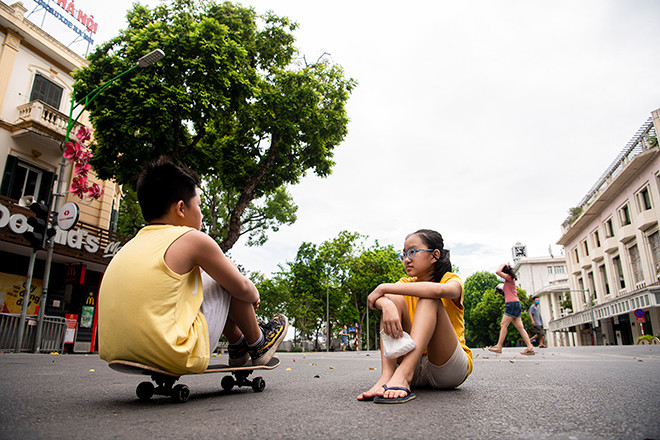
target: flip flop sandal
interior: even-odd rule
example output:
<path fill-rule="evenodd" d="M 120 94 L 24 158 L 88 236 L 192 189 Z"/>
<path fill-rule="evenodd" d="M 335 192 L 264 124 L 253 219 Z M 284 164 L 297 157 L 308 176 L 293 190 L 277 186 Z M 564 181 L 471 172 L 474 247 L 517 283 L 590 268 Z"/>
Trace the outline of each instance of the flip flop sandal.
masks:
<path fill-rule="evenodd" d="M 380 396 L 376 396 L 374 399 L 374 403 L 388 404 L 392 404 L 405 403 L 416 398 L 416 395 L 407 388 L 403 387 L 388 387 L 387 385 L 383 385 L 386 391 L 389 390 L 399 390 L 404 391 L 408 394 L 404 397 L 392 398 L 387 398 Z"/>
<path fill-rule="evenodd" d="M 493 347 L 488 347 L 488 349 L 489 351 L 501 354 L 502 353 L 502 349 L 497 349 Z"/>
<path fill-rule="evenodd" d="M 533 350 L 525 349 L 527 350 L 522 351 L 521 354 L 524 355 L 534 355 L 537 353 Z"/>

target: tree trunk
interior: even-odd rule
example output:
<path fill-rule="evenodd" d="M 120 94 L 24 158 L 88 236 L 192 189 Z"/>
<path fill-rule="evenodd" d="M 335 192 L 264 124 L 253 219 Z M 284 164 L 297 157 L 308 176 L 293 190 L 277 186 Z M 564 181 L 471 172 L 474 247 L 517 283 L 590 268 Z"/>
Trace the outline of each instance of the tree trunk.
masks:
<path fill-rule="evenodd" d="M 242 227 L 241 217 L 251 202 L 254 198 L 254 193 L 257 186 L 275 162 L 278 137 L 276 134 L 272 134 L 271 145 L 265 158 L 261 164 L 256 174 L 252 176 L 247 180 L 236 205 L 230 214 L 229 229 L 226 239 L 220 244 L 220 248 L 225 252 L 232 248 L 241 235 L 241 225 Z"/>

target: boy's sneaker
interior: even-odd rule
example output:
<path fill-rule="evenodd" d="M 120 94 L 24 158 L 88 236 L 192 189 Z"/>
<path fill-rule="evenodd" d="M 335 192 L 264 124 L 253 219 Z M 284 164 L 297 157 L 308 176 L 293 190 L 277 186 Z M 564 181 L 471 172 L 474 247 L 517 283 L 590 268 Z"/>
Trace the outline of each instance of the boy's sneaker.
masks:
<path fill-rule="evenodd" d="M 249 349 L 249 353 L 252 360 L 253 365 L 265 365 L 271 360 L 280 344 L 284 339 L 287 333 L 288 327 L 288 320 L 284 315 L 278 314 L 270 321 L 266 323 L 260 322 L 259 325 L 262 331 L 264 338 L 263 344 Z"/>
<path fill-rule="evenodd" d="M 242 343 L 234 345 L 230 344 L 228 346 L 229 361 L 229 365 L 233 367 L 237 367 L 244 366 L 247 362 L 249 358 L 248 345 L 244 338 Z"/>

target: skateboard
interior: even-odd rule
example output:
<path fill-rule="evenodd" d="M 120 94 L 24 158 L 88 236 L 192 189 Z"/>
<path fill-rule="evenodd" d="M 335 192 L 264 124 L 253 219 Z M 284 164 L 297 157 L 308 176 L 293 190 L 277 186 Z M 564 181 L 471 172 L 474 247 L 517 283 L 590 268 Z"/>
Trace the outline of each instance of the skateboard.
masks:
<path fill-rule="evenodd" d="M 182 403 L 188 400 L 190 393 L 188 386 L 181 384 L 173 385 L 183 375 L 170 372 L 154 367 L 131 361 L 116 360 L 109 363 L 110 368 L 119 372 L 130 374 L 151 376 L 153 383 L 146 381 L 139 384 L 136 389 L 137 398 L 144 401 L 148 400 L 154 395 L 169 396 L 175 402 Z M 185 373 L 189 374 L 231 373 L 221 379 L 221 385 L 224 390 L 229 391 L 235 386 L 242 387 L 250 385 L 255 392 L 262 392 L 266 386 L 263 377 L 256 377 L 251 380 L 247 378 L 256 370 L 271 370 L 277 367 L 281 361 L 274 357 L 266 365 L 252 365 L 251 361 L 240 367 L 234 367 L 224 364 L 209 365 L 204 373 Z"/>

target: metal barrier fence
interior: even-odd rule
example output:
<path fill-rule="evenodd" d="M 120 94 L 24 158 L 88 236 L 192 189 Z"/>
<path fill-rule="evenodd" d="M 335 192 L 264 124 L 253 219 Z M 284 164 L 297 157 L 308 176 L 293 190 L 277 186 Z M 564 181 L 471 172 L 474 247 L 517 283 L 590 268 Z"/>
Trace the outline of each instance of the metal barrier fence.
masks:
<path fill-rule="evenodd" d="M 40 351 L 45 352 L 51 352 L 53 351 L 62 352 L 64 344 L 64 338 L 66 330 L 66 321 L 64 317 L 44 316 L 43 321 L 42 337 L 40 347 Z M 12 314 L 0 313 L 0 351 L 15 351 L 16 341 L 20 320 L 20 314 Z M 37 330 L 37 316 L 33 315 L 26 316 L 26 327 L 21 345 L 21 351 L 33 352 L 34 348 Z"/>

